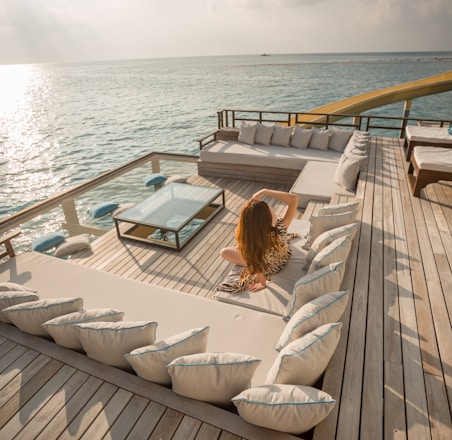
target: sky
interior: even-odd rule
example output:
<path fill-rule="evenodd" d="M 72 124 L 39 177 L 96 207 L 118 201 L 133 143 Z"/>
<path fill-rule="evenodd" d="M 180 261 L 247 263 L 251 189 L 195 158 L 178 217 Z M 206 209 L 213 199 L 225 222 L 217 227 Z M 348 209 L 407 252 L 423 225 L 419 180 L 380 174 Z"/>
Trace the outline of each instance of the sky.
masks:
<path fill-rule="evenodd" d="M 77 61 L 246 54 L 422 51 L 452 51 L 452 1 L 448 0 L 141 0 L 0 0 L 0 64 L 12 64 Z"/>

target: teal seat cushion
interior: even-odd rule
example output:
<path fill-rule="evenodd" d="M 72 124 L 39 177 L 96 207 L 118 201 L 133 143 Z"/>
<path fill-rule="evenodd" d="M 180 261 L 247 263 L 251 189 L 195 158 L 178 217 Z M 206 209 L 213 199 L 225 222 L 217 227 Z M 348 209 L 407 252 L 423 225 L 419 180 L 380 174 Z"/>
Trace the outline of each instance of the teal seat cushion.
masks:
<path fill-rule="evenodd" d="M 119 205 L 119 203 L 111 202 L 102 202 L 88 209 L 88 213 L 94 218 L 99 218 L 114 211 Z"/>
<path fill-rule="evenodd" d="M 167 180 L 167 177 L 164 175 L 160 173 L 155 173 L 157 174 L 152 174 L 144 178 L 144 183 L 146 187 L 147 187 L 163 183 Z"/>
<path fill-rule="evenodd" d="M 65 241 L 65 237 L 63 232 L 52 232 L 54 233 L 49 233 L 35 239 L 32 243 L 32 250 L 39 252 L 44 252 L 48 250 L 57 246 Z"/>

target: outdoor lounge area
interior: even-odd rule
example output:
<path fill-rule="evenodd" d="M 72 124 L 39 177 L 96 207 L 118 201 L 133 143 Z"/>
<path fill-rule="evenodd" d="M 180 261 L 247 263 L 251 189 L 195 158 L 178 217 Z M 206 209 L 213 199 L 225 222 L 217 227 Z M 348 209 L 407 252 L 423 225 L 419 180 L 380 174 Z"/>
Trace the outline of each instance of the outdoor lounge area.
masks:
<path fill-rule="evenodd" d="M 412 197 L 402 143 L 398 139 L 374 137 L 371 142 L 367 169 L 360 175 L 355 197 L 337 196 L 332 198 L 331 204 L 359 201 L 358 219 L 360 228 L 353 242 L 341 287 L 350 291 L 350 300 L 342 318 L 341 339 L 321 381 L 321 388 L 337 400 L 334 409 L 306 438 L 320 439 L 392 438 L 396 436 L 424 439 L 447 438 L 451 432 L 450 404 L 452 397 L 451 311 L 450 284 L 451 265 L 452 183 L 441 181 L 425 186 L 418 197 Z M 155 388 L 134 375 L 91 361 L 77 353 L 67 356 L 68 351 L 40 338 L 27 336 L 10 326 L 2 325 L 0 331 L 2 358 L 1 386 L 10 400 L 0 402 L 9 414 L 2 431 L 24 436 L 37 429 L 43 439 L 67 428 L 73 436 L 89 438 L 94 433 L 111 438 L 230 439 L 284 439 L 292 436 L 266 431 L 246 423 L 235 414 Z M 145 244 L 120 241 L 113 229 L 93 242 L 90 250 L 80 253 L 67 264 L 75 264 L 138 281 L 145 286 L 154 285 L 209 299 L 214 289 L 229 272 L 230 266 L 218 257 L 219 248 L 232 243 L 240 207 L 262 184 L 231 179 L 193 176 L 188 180 L 194 184 L 218 186 L 225 189 L 227 205 L 182 251 L 162 250 Z M 17 281 L 27 282 L 27 270 L 14 273 L 9 264 L 0 268 L 2 280 L 14 276 Z M 298 218 L 306 221 L 326 204 L 311 201 Z M 82 396 L 90 385 L 98 391 L 90 393 L 85 411 L 70 396 Z M 273 189 L 290 190 L 290 184 L 272 184 Z M 26 375 L 17 375 L 17 368 L 27 366 Z M 108 292 L 104 292 L 103 303 L 107 307 Z"/>

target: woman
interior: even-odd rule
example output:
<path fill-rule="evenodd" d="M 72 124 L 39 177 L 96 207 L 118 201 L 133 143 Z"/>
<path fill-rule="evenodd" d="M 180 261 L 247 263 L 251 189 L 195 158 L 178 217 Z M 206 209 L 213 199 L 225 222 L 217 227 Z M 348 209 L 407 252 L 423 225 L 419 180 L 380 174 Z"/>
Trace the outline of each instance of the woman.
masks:
<path fill-rule="evenodd" d="M 257 291 L 265 288 L 270 275 L 281 271 L 290 259 L 291 251 L 288 241 L 297 234 L 288 234 L 287 230 L 297 210 L 298 196 L 294 194 L 268 189 L 261 189 L 243 206 L 235 236 L 237 247 L 228 247 L 221 250 L 220 255 L 226 260 L 240 267 L 236 270 L 216 289 L 233 292 L 239 292 L 244 290 Z M 264 196 L 272 197 L 287 204 L 286 210 L 281 218 L 277 218 L 272 208 L 265 202 L 260 199 Z"/>

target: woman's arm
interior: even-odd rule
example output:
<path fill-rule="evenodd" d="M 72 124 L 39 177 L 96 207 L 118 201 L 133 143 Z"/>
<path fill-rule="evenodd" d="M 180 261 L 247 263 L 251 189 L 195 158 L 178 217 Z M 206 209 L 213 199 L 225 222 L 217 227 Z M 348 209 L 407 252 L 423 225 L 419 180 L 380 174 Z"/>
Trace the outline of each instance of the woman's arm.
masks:
<path fill-rule="evenodd" d="M 288 228 L 296 213 L 298 204 L 298 195 L 289 193 L 281 191 L 266 189 L 265 188 L 253 194 L 253 199 L 260 200 L 264 196 L 272 197 L 283 202 L 287 204 L 287 207 L 283 215 L 282 219 L 287 229 Z"/>

